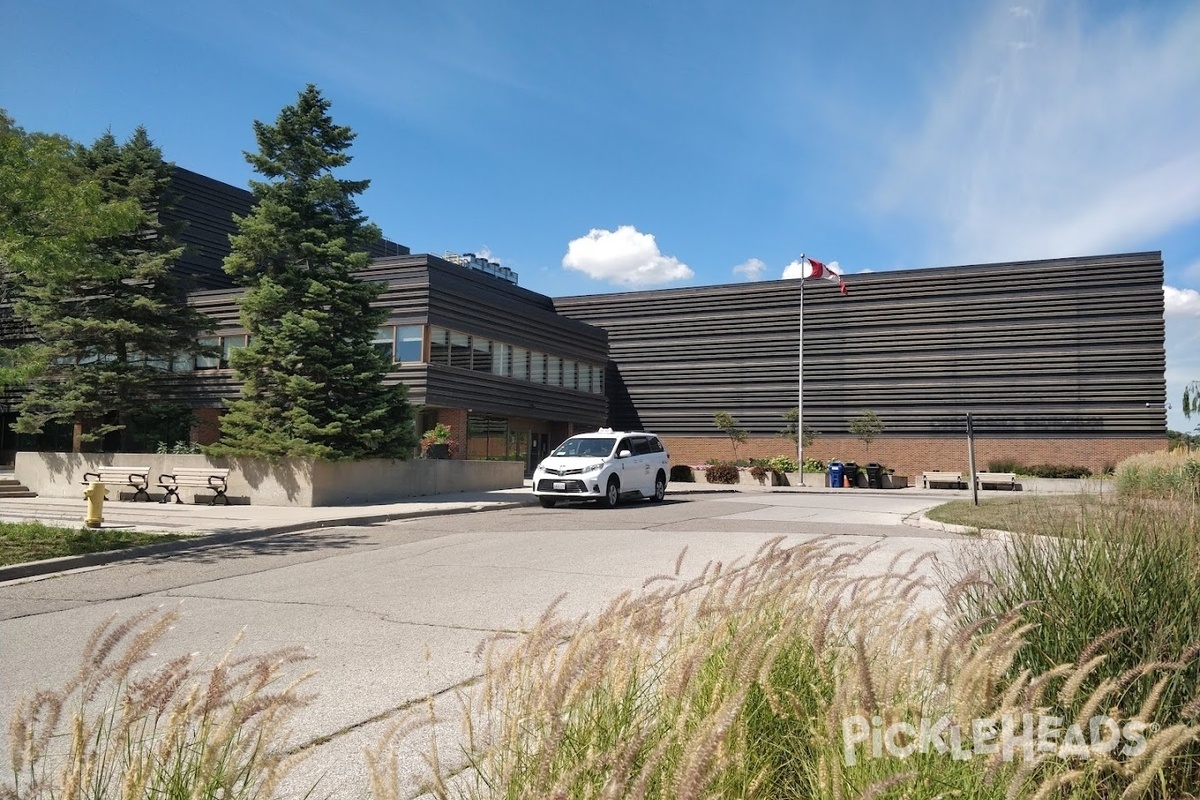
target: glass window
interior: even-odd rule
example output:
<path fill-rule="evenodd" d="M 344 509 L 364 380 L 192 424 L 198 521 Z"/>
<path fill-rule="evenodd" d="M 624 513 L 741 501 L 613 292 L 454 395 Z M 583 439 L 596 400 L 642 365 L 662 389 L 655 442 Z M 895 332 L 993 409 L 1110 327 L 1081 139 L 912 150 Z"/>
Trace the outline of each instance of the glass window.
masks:
<path fill-rule="evenodd" d="M 389 365 L 394 362 L 394 350 L 395 328 L 392 326 L 385 326 L 377 329 L 376 335 L 371 344 L 379 354 L 385 363 Z"/>
<path fill-rule="evenodd" d="M 496 342 L 493 347 L 493 365 L 492 372 L 497 375 L 508 376 L 512 374 L 510 358 L 512 349 L 511 345 Z"/>
<path fill-rule="evenodd" d="M 448 365 L 450 361 L 449 332 L 445 329 L 440 327 L 430 326 L 430 363 Z"/>
<path fill-rule="evenodd" d="M 546 383 L 545 353 L 530 352 L 530 375 L 529 380 L 535 383 Z"/>
<path fill-rule="evenodd" d="M 449 331 L 450 349 L 450 366 L 466 369 L 471 369 L 471 337 L 467 334 L 454 331 Z"/>
<path fill-rule="evenodd" d="M 199 370 L 204 369 L 217 369 L 220 365 L 220 358 L 215 355 L 197 355 L 195 359 L 195 368 Z M 219 348 L 220 344 L 220 337 L 212 336 L 199 338 L 198 343 L 204 347 L 215 348 Z"/>
<path fill-rule="evenodd" d="M 196 368 L 195 359 L 191 354 L 182 354 L 174 357 L 171 363 L 171 370 L 175 372 L 189 372 Z"/>
<path fill-rule="evenodd" d="M 522 380 L 529 380 L 529 352 L 526 348 L 518 347 L 512 347 L 512 377 Z"/>
<path fill-rule="evenodd" d="M 475 336 L 471 337 L 473 354 L 472 367 L 473 371 L 488 372 L 493 372 L 493 343 L 490 339 Z"/>
<path fill-rule="evenodd" d="M 422 361 L 423 355 L 423 340 L 424 326 L 418 325 L 414 326 L 397 326 L 395 338 L 395 360 L 404 363 L 417 363 Z"/>
<path fill-rule="evenodd" d="M 592 368 L 592 393 L 604 394 L 604 367 L 594 366 Z"/>
<path fill-rule="evenodd" d="M 562 365 L 562 385 L 566 388 L 573 389 L 577 388 L 576 378 L 577 368 L 576 362 L 564 359 Z"/>
<path fill-rule="evenodd" d="M 221 353 L 220 364 L 221 368 L 231 368 L 231 356 L 233 352 L 246 346 L 247 342 L 247 335 L 241 335 L 239 336 L 227 336 L 221 337 Z"/>
<path fill-rule="evenodd" d="M 547 372 L 546 383 L 551 386 L 562 386 L 562 381 L 561 358 L 557 356 L 548 355 L 546 368 Z"/>

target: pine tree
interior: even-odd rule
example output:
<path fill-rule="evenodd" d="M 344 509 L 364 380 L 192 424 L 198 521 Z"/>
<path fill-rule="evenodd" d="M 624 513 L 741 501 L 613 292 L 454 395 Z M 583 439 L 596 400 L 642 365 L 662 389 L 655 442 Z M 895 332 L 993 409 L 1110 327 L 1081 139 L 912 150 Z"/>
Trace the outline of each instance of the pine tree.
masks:
<path fill-rule="evenodd" d="M 27 204 L 12 214 L 25 236 L 11 241 L 17 260 L 9 265 L 17 279 L 13 310 L 35 340 L 28 356 L 37 362 L 19 407 L 18 432 L 38 433 L 50 422 L 75 424 L 79 443 L 95 442 L 119 430 L 122 450 L 130 449 L 136 416 L 162 401 L 163 377 L 175 357 L 200 351 L 195 337 L 208 327 L 208 319 L 186 305 L 186 298 L 170 267 L 182 252 L 172 231 L 165 228 L 158 215 L 168 205 L 171 169 L 142 127 L 122 145 L 108 132 L 91 147 L 75 146 L 60 137 L 26 136 L 30 156 L 22 178 Z"/>
<path fill-rule="evenodd" d="M 259 152 L 246 154 L 248 162 L 267 180 L 250 182 L 257 204 L 247 216 L 235 218 L 240 232 L 231 238 L 232 248 L 224 269 L 247 289 L 240 303 L 241 319 L 249 335 L 249 345 L 232 353 L 232 364 L 243 385 L 242 398 L 232 403 L 221 421 L 222 440 L 208 451 L 213 454 L 275 457 L 306 456 L 335 460 L 374 457 L 408 458 L 416 442 L 406 388 L 383 385 L 386 365 L 370 343 L 387 314 L 370 306 L 383 287 L 356 279 L 352 273 L 368 265 L 367 246 L 379 236 L 378 229 L 367 223 L 354 200 L 370 183 L 336 178 L 332 171 L 351 162 L 347 150 L 356 136 L 348 127 L 335 125 L 328 113 L 330 104 L 311 83 L 292 106 L 284 107 L 273 126 L 256 120 L 254 126 Z"/>

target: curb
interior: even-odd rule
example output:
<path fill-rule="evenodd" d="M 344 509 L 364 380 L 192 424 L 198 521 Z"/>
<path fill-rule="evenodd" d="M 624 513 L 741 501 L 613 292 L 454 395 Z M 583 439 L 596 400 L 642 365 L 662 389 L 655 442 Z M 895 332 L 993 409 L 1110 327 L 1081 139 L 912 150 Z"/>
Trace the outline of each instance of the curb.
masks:
<path fill-rule="evenodd" d="M 465 507 L 438 508 L 407 512 L 393 512 L 332 519 L 306 521 L 259 528 L 245 528 L 116 550 L 69 556 L 4 566 L 0 566 L 0 584 L 11 581 L 150 556 L 167 554 L 305 531 L 336 527 L 353 527 L 405 519 L 521 508 L 533 504 L 526 502 L 498 502 L 490 505 L 479 504 Z"/>
<path fill-rule="evenodd" d="M 999 540 L 1015 535 L 1011 532 L 997 529 L 980 528 L 940 522 L 928 518 L 925 511 L 922 511 L 904 518 L 903 523 L 914 527 L 976 537 L 983 539 L 994 539 Z"/>

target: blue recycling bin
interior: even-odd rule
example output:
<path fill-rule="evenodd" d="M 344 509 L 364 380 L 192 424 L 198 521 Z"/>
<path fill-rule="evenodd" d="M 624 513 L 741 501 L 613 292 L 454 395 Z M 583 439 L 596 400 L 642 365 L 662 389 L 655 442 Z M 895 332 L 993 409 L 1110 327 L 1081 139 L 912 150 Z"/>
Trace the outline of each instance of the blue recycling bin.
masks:
<path fill-rule="evenodd" d="M 836 461 L 831 461 L 828 466 L 829 482 L 830 488 L 842 488 L 844 472 L 843 463 Z"/>

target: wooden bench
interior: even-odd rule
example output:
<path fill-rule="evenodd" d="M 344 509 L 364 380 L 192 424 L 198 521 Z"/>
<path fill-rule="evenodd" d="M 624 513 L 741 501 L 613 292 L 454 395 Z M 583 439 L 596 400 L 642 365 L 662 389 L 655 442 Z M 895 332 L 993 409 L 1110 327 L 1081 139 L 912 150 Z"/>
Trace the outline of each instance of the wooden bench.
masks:
<path fill-rule="evenodd" d="M 985 485 L 1007 488 L 1011 490 L 1015 491 L 1017 486 L 1015 473 L 996 472 L 978 472 L 976 475 L 977 486 L 981 488 Z"/>
<path fill-rule="evenodd" d="M 228 489 L 227 480 L 230 469 L 204 468 L 176 468 L 171 472 L 160 475 L 158 485 L 167 491 L 161 502 L 166 503 L 174 496 L 176 504 L 184 503 L 179 494 L 180 488 L 189 487 L 212 490 L 214 494 L 209 504 L 216 505 L 219 499 L 223 499 L 225 505 L 229 505 L 229 499 L 226 493 Z"/>
<path fill-rule="evenodd" d="M 100 467 L 95 470 L 84 473 L 82 484 L 87 485 L 93 482 L 100 482 L 106 485 L 123 486 L 128 486 L 134 489 L 133 501 L 137 501 L 140 498 L 146 501 L 150 500 L 148 492 L 149 483 L 148 478 L 149 467 L 127 466 Z"/>
<path fill-rule="evenodd" d="M 926 488 L 932 488 L 934 484 L 953 484 L 954 489 L 965 488 L 963 476 L 961 472 L 927 471 L 922 473 L 923 486 Z"/>

